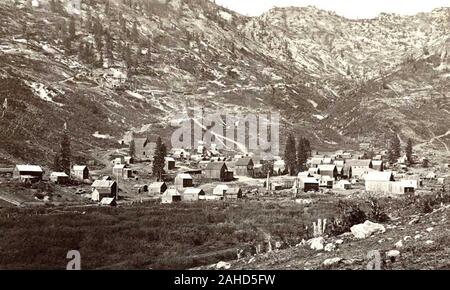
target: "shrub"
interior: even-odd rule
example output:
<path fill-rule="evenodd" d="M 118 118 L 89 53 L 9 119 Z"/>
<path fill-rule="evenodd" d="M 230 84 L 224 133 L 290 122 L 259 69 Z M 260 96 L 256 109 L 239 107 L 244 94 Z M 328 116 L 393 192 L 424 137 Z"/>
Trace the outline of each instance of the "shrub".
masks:
<path fill-rule="evenodd" d="M 370 207 L 370 211 L 369 216 L 370 220 L 380 222 L 385 222 L 389 221 L 389 216 L 385 213 L 384 208 L 384 207 L 380 205 L 379 201 L 375 197 L 371 196 L 368 198 L 368 202 Z"/>
<path fill-rule="evenodd" d="M 358 224 L 365 222 L 367 218 L 366 213 L 361 209 L 359 204 L 340 200 L 337 205 L 339 215 L 332 220 L 331 229 L 331 234 L 338 235 L 349 231 L 352 226 Z"/>

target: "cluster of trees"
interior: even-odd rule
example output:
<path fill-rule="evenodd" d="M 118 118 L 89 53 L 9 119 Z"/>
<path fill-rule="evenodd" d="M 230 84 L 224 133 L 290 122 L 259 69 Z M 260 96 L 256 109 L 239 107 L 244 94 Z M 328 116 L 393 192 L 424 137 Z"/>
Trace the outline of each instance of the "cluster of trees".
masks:
<path fill-rule="evenodd" d="M 388 153 L 388 159 L 391 164 L 393 164 L 397 162 L 397 161 L 401 156 L 401 147 L 400 140 L 397 135 L 398 134 L 394 134 L 391 139 L 389 148 Z M 408 164 L 412 164 L 414 163 L 413 156 L 413 147 L 412 140 L 409 138 L 406 145 L 405 149 L 405 153 L 407 160 Z"/>
<path fill-rule="evenodd" d="M 307 159 L 311 156 L 311 148 L 310 141 L 306 138 L 300 137 L 297 142 L 295 138 L 292 134 L 289 135 L 286 142 L 286 146 L 284 154 L 284 158 L 286 166 L 286 168 L 290 175 L 296 175 L 297 173 L 306 169 L 306 163 Z"/>

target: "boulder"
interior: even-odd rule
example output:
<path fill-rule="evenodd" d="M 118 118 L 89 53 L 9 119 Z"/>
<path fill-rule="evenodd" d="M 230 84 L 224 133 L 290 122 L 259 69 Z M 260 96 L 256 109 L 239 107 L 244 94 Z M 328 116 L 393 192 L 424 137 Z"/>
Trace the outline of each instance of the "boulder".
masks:
<path fill-rule="evenodd" d="M 226 270 L 230 268 L 231 266 L 231 264 L 226 262 L 221 261 L 216 264 L 216 269 L 224 269 Z"/>
<path fill-rule="evenodd" d="M 324 248 L 324 242 L 325 242 L 323 237 L 316 237 L 318 238 L 314 238 L 307 241 L 307 243 L 310 247 L 311 249 L 316 250 L 323 250 Z"/>
<path fill-rule="evenodd" d="M 336 257 L 334 258 L 330 258 L 325 260 L 323 263 L 324 266 L 330 266 L 340 263 L 342 260 L 342 258 Z"/>
<path fill-rule="evenodd" d="M 401 240 L 399 240 L 395 245 L 396 248 L 402 248 L 403 246 L 403 241 Z"/>
<path fill-rule="evenodd" d="M 386 231 L 384 226 L 380 224 L 371 222 L 367 220 L 367 221 L 362 224 L 355 225 L 351 227 L 351 232 L 355 238 L 360 239 L 364 239 L 369 237 L 374 234 L 380 233 L 384 233 Z"/>
<path fill-rule="evenodd" d="M 399 256 L 400 255 L 400 251 L 396 250 L 391 250 L 387 252 L 386 255 L 386 256 L 392 260 Z"/>
<path fill-rule="evenodd" d="M 328 243 L 324 248 L 325 251 L 330 252 L 335 250 L 336 248 L 336 246 L 332 243 Z"/>

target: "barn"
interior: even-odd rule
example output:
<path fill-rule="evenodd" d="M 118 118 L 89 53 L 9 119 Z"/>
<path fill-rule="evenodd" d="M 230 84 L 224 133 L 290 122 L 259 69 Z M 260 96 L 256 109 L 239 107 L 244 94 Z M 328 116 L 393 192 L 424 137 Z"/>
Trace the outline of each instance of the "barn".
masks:
<path fill-rule="evenodd" d="M 68 175 L 64 172 L 52 172 L 50 175 L 50 180 L 55 183 L 58 184 L 66 184 L 68 183 L 70 179 Z"/>
<path fill-rule="evenodd" d="M 206 166 L 204 170 L 204 174 L 206 178 L 211 179 L 223 181 L 229 181 L 230 177 L 228 169 L 225 163 L 223 162 L 211 162 L 206 165 Z"/>
<path fill-rule="evenodd" d="M 72 168 L 72 174 L 73 178 L 80 180 L 90 179 L 89 178 L 89 170 L 87 166 L 83 165 L 74 165 Z"/>
<path fill-rule="evenodd" d="M 115 181 L 109 180 L 95 180 L 91 186 L 92 190 L 92 197 L 91 197 L 93 201 L 99 201 L 103 199 L 105 197 L 115 197 L 117 193 L 118 187 L 117 189 L 117 184 Z"/>
<path fill-rule="evenodd" d="M 19 179 L 20 181 L 25 182 L 38 182 L 42 180 L 44 172 L 42 168 L 40 166 L 36 165 L 16 165 L 13 171 L 13 178 Z"/>
<path fill-rule="evenodd" d="M 319 174 L 322 176 L 327 176 L 333 179 L 336 179 L 338 176 L 338 171 L 336 165 L 332 164 L 323 164 L 318 166 Z"/>
<path fill-rule="evenodd" d="M 253 177 L 254 175 L 254 164 L 252 159 L 248 157 L 245 157 L 238 159 L 235 164 L 235 171 L 236 175 L 241 176 L 248 176 Z"/>

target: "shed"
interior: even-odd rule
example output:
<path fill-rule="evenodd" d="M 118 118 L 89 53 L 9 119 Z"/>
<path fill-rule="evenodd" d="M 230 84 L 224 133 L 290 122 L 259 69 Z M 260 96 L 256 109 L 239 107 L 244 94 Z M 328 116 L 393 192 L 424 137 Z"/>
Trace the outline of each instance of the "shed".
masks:
<path fill-rule="evenodd" d="M 235 171 L 236 175 L 241 176 L 248 176 L 253 177 L 254 175 L 254 164 L 252 159 L 248 157 L 245 157 L 238 159 L 235 164 Z"/>
<path fill-rule="evenodd" d="M 60 184 L 64 184 L 68 183 L 70 179 L 68 175 L 64 172 L 52 172 L 50 175 L 50 180 L 55 183 Z"/>
<path fill-rule="evenodd" d="M 174 202 L 178 202 L 182 201 L 182 197 L 180 193 L 175 189 L 174 188 L 170 188 L 165 191 L 161 198 L 161 203 L 165 204 L 169 204 Z"/>
<path fill-rule="evenodd" d="M 225 198 L 228 199 L 235 199 L 242 198 L 242 192 L 241 188 L 237 187 L 231 187 L 233 188 L 228 188 L 225 193 Z"/>
<path fill-rule="evenodd" d="M 341 180 L 337 182 L 334 187 L 336 189 L 344 190 L 348 190 L 352 188 L 352 187 L 351 183 L 347 180 Z"/>
<path fill-rule="evenodd" d="M 40 166 L 36 165 L 16 165 L 13 171 L 13 178 L 16 178 L 23 182 L 37 182 L 42 180 L 44 172 L 42 168 Z"/>
<path fill-rule="evenodd" d="M 167 186 L 165 182 L 154 182 L 149 185 L 148 190 L 149 195 L 159 194 L 163 194 L 167 189 Z"/>
<path fill-rule="evenodd" d="M 220 184 L 216 186 L 213 190 L 213 195 L 220 196 L 225 196 L 226 192 L 229 188 L 228 186 L 223 184 Z"/>
<path fill-rule="evenodd" d="M 113 175 L 117 178 L 121 178 L 126 179 L 132 178 L 132 171 L 127 164 L 115 164 L 112 171 Z"/>
<path fill-rule="evenodd" d="M 225 163 L 226 162 L 211 162 L 209 163 L 208 163 L 204 170 L 204 174 L 206 178 L 211 179 L 223 181 L 229 181 L 229 176 L 227 175 L 228 169 Z"/>
<path fill-rule="evenodd" d="M 115 206 L 117 205 L 116 200 L 114 197 L 105 197 L 101 199 L 100 204 L 102 206 Z"/>
<path fill-rule="evenodd" d="M 190 187 L 191 188 L 185 188 L 185 189 L 182 195 L 182 201 L 197 201 L 200 199 L 204 199 L 205 193 L 202 189 Z"/>
<path fill-rule="evenodd" d="M 91 186 L 92 190 L 92 200 L 95 201 L 100 201 L 102 198 L 107 197 L 115 197 L 117 193 L 118 187 L 117 189 L 117 184 L 115 181 L 107 180 L 95 180 Z"/>
<path fill-rule="evenodd" d="M 89 179 L 89 170 L 87 166 L 85 165 L 74 165 L 72 168 L 72 175 L 75 179 L 82 180 Z"/>
<path fill-rule="evenodd" d="M 164 170 L 167 171 L 175 169 L 175 159 L 171 157 L 165 157 L 165 165 Z"/>
<path fill-rule="evenodd" d="M 312 177 L 306 177 L 304 178 L 300 178 L 299 183 L 300 188 L 303 189 L 304 192 L 313 191 L 319 191 L 319 181 L 316 179 Z"/>
<path fill-rule="evenodd" d="M 174 183 L 176 190 L 183 192 L 185 188 L 189 187 L 193 187 L 193 179 L 190 174 L 184 173 L 180 173 L 182 174 L 178 174 L 175 178 Z"/>

